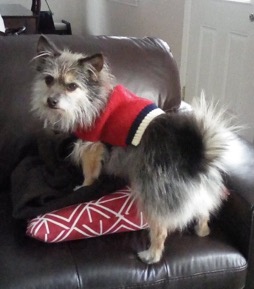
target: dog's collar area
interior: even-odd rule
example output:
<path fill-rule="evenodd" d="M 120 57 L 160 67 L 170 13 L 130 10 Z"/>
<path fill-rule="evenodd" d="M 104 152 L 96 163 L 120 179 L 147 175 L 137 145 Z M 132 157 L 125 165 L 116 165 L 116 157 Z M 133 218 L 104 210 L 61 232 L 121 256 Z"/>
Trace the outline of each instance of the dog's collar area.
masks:
<path fill-rule="evenodd" d="M 148 112 L 142 119 L 139 124 L 136 128 L 135 132 L 131 138 L 131 139 L 130 143 L 135 146 L 138 146 L 141 140 L 144 133 L 148 126 L 151 122 L 153 120 L 158 116 L 166 113 L 162 110 L 154 105 L 154 109 Z M 127 144 L 129 141 L 130 140 L 127 140 Z M 148 107 L 149 109 L 149 106 Z M 129 134 L 130 136 L 130 133 Z"/>

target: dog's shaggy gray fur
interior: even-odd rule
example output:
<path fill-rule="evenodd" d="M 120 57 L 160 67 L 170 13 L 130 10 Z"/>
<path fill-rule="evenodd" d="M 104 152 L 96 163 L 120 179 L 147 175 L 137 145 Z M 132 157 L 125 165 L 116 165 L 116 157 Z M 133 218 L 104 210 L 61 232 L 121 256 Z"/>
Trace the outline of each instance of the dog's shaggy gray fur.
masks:
<path fill-rule="evenodd" d="M 223 113 L 215 113 L 215 106 L 207 106 L 203 96 L 197 104 L 193 106 L 193 111 L 181 113 L 169 113 L 158 116 L 149 124 L 138 146 L 118 147 L 113 147 L 109 159 L 104 168 L 108 173 L 124 177 L 128 180 L 133 193 L 150 226 L 150 234 L 151 244 L 148 250 L 138 253 L 141 260 L 147 263 L 158 262 L 161 258 L 167 234 L 177 229 L 183 230 L 192 220 L 197 220 L 196 233 L 202 237 L 210 233 L 207 224 L 210 217 L 220 206 L 225 196 L 225 190 L 222 175 L 224 168 L 224 156 L 228 149 L 233 135 L 228 124 L 223 117 Z M 58 50 L 54 45 L 42 37 L 39 42 L 38 47 L 37 67 L 38 73 L 34 85 L 32 103 L 33 110 L 48 124 L 64 131 L 73 131 L 78 124 L 87 128 L 93 125 L 95 120 L 106 105 L 113 85 L 112 78 L 102 56 L 98 55 L 91 57 L 81 54 Z M 68 90 L 61 88 L 69 85 L 69 82 L 74 83 L 77 88 Z M 49 84 L 45 83 L 46 76 L 51 76 L 54 80 Z M 56 107 L 52 107 L 50 98 L 55 98 L 57 103 Z"/>

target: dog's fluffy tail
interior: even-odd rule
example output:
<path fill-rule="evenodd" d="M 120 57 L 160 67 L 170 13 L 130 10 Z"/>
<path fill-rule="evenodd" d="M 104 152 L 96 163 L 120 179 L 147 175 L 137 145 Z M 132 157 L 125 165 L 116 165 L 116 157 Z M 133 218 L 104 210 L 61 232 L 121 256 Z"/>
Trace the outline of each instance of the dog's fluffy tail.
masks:
<path fill-rule="evenodd" d="M 192 106 L 199 128 L 203 137 L 204 151 L 204 155 L 205 159 L 209 165 L 214 166 L 221 170 L 221 171 L 225 171 L 225 167 L 226 157 L 232 143 L 236 136 L 235 134 L 239 129 L 239 127 L 233 124 L 234 120 L 232 115 L 224 108 L 218 108 L 218 103 L 214 103 L 213 101 L 208 104 L 206 100 L 203 90 L 199 99 L 194 99 Z"/>

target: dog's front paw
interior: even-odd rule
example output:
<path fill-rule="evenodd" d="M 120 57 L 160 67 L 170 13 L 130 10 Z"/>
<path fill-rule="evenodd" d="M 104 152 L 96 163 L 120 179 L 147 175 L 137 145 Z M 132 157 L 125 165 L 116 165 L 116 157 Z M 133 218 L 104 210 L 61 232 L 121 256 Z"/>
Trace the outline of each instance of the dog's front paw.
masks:
<path fill-rule="evenodd" d="M 84 181 L 82 185 L 74 186 L 76 187 L 72 190 L 76 191 L 82 188 L 87 186 L 91 186 L 94 182 L 94 180 L 91 181 L 90 179 L 85 181 Z"/>
<path fill-rule="evenodd" d="M 148 249 L 148 250 L 143 251 L 138 253 L 138 257 L 139 257 L 141 261 L 147 264 L 151 264 L 159 262 L 161 258 L 161 253 L 157 252 L 157 253 Z"/>
<path fill-rule="evenodd" d="M 84 187 L 83 183 L 82 185 L 78 185 L 74 187 L 73 191 L 76 191 Z"/>

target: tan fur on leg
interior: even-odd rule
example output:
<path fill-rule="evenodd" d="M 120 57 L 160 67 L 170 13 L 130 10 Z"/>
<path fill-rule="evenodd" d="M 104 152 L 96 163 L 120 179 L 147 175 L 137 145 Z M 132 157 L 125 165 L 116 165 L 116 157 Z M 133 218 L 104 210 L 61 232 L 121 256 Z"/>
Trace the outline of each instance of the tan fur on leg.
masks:
<path fill-rule="evenodd" d="M 103 144 L 100 142 L 96 142 L 87 147 L 82 153 L 81 158 L 81 163 L 83 171 L 84 177 L 84 181 L 83 186 L 87 186 L 92 185 L 95 180 L 99 177 L 102 167 L 102 162 L 104 158 L 105 149 Z"/>
<path fill-rule="evenodd" d="M 210 229 L 208 225 L 209 218 L 200 218 L 198 221 L 197 225 L 195 227 L 195 231 L 198 236 L 203 237 L 204 237 L 210 234 Z"/>
<path fill-rule="evenodd" d="M 139 258 L 145 263 L 152 264 L 160 261 L 164 248 L 165 239 L 166 239 L 168 233 L 166 227 L 160 226 L 156 223 L 152 222 L 150 226 L 150 241 L 151 243 L 149 249 L 138 253 Z"/>

